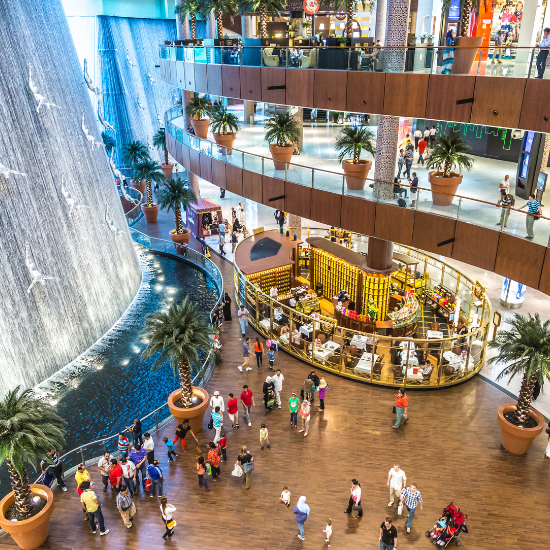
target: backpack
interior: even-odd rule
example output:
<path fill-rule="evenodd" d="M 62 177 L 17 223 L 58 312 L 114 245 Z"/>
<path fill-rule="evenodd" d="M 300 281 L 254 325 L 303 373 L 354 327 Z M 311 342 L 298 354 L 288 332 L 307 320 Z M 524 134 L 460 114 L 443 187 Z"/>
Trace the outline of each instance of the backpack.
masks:
<path fill-rule="evenodd" d="M 401 198 L 400 197 L 397 201 L 398 206 L 406 208 L 407 206 L 407 204 L 405 200 Z"/>

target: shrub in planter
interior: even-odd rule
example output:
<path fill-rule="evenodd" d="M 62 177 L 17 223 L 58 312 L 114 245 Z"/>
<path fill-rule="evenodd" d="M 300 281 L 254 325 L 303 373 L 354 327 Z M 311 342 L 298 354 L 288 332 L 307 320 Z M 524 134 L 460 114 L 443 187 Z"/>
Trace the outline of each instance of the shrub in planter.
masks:
<path fill-rule="evenodd" d="M 210 104 L 209 100 L 206 96 L 200 97 L 196 92 L 191 102 L 187 104 L 185 108 L 187 116 L 191 118 L 191 124 L 197 137 L 204 139 L 207 137 L 210 120 L 208 116 L 213 112 L 213 108 Z"/>
<path fill-rule="evenodd" d="M 274 163 L 275 170 L 285 170 L 286 164 L 290 162 L 294 148 L 294 142 L 297 141 L 300 135 L 300 129 L 294 119 L 292 119 L 288 111 L 287 112 L 273 115 L 265 124 L 265 139 L 270 145 L 270 150 Z"/>
<path fill-rule="evenodd" d="M 213 134 L 215 142 L 219 145 L 225 148 L 224 151 L 231 155 L 233 145 L 236 138 L 236 133 L 239 129 L 239 122 L 237 116 L 227 110 L 225 106 L 220 106 L 213 112 L 210 120 L 210 124 Z"/>
<path fill-rule="evenodd" d="M 373 144 L 374 136 L 373 132 L 366 126 L 362 125 L 357 127 L 349 126 L 342 129 L 336 140 L 335 148 L 339 153 L 339 160 L 342 164 L 344 172 L 346 176 L 346 183 L 349 190 L 361 190 L 363 189 L 372 165 L 371 161 L 360 159 L 360 153 L 364 150 L 375 156 L 375 148 Z M 344 158 L 351 155 L 353 158 Z"/>

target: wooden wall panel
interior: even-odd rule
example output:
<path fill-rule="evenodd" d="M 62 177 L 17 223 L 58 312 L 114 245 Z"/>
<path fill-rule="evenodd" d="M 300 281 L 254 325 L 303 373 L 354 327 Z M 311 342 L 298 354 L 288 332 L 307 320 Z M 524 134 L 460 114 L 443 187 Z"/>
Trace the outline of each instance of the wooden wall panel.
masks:
<path fill-rule="evenodd" d="M 475 76 L 459 75 L 435 75 L 430 75 L 429 82 L 426 112 L 426 119 L 453 121 L 468 123 L 470 122 L 472 103 L 468 103 L 457 105 L 456 101 L 474 97 Z"/>
<path fill-rule="evenodd" d="M 200 158 L 200 153 L 196 150 L 191 148 L 189 149 L 190 153 L 190 171 L 194 174 L 200 177 L 201 177 Z"/>
<path fill-rule="evenodd" d="M 185 84 L 184 89 L 191 91 L 195 91 L 195 78 L 194 71 L 195 63 L 190 63 L 184 62 L 185 70 Z"/>
<path fill-rule="evenodd" d="M 243 169 L 230 164 L 226 164 L 226 189 L 240 196 L 243 196 Z"/>
<path fill-rule="evenodd" d="M 240 92 L 240 67 L 238 66 L 222 65 L 222 94 L 224 97 L 239 98 L 241 97 Z"/>
<path fill-rule="evenodd" d="M 212 183 L 217 186 L 221 188 L 226 188 L 226 163 L 220 161 L 212 158 L 212 166 L 211 164 L 212 172 Z"/>
<path fill-rule="evenodd" d="M 346 111 L 346 95 L 348 71 L 315 70 L 314 85 L 314 107 L 322 109 Z"/>
<path fill-rule="evenodd" d="M 481 76 L 476 78 L 471 118 L 471 123 L 506 128 L 518 128 L 526 81 L 524 78 L 508 78 L 504 83 L 500 77 Z"/>
<path fill-rule="evenodd" d="M 185 88 L 185 66 L 184 62 L 180 61 L 177 61 L 176 64 L 177 80 L 178 86 L 181 90 Z"/>
<path fill-rule="evenodd" d="M 212 183 L 212 158 L 204 154 L 200 154 L 200 169 L 201 173 L 200 177 L 208 182 Z"/>
<path fill-rule="evenodd" d="M 412 239 L 415 213 L 413 210 L 379 202 L 376 206 L 375 228 L 374 237 L 396 242 L 406 245 L 412 245 Z"/>
<path fill-rule="evenodd" d="M 550 105 L 549 101 L 550 95 L 550 81 L 545 79 L 539 79 L 529 78 L 526 83 L 525 91 L 519 124 L 519 128 L 526 128 L 540 132 L 546 133 L 550 133 Z"/>
<path fill-rule="evenodd" d="M 213 64 L 209 64 L 207 67 L 207 84 L 208 94 L 216 95 L 217 96 L 222 96 L 223 91 L 222 80 L 222 65 Z"/>
<path fill-rule="evenodd" d="M 388 115 L 414 117 L 415 118 L 425 118 L 429 79 L 430 75 L 425 74 L 401 73 L 387 73 L 385 83 L 384 114 Z"/>
<path fill-rule="evenodd" d="M 286 211 L 301 217 L 311 219 L 311 198 L 312 200 L 311 188 L 285 181 L 285 201 Z"/>
<path fill-rule="evenodd" d="M 285 184 L 284 180 L 274 178 L 264 175 L 262 178 L 262 185 L 263 189 L 262 198 L 262 203 L 273 208 L 285 211 L 285 198 L 274 201 L 270 201 L 269 199 L 285 195 Z"/>
<path fill-rule="evenodd" d="M 199 93 L 207 93 L 207 64 L 196 63 L 194 64 L 195 70 L 195 91 Z"/>
<path fill-rule="evenodd" d="M 540 291 L 550 296 L 550 249 L 547 248 L 544 260 L 542 271 L 538 288 Z"/>
<path fill-rule="evenodd" d="M 453 242 L 437 248 L 438 243 L 455 237 L 456 220 L 446 217 L 428 213 L 416 211 L 415 215 L 412 246 L 430 252 L 443 255 L 443 256 L 452 257 Z"/>
<path fill-rule="evenodd" d="M 181 165 L 189 171 L 191 166 L 190 161 L 190 148 L 187 146 L 182 146 L 182 152 L 180 164 L 183 164 Z"/>
<path fill-rule="evenodd" d="M 306 69 L 286 69 L 286 101 L 288 105 L 307 107 L 313 107 L 313 101 L 314 79 L 315 74 L 314 70 Z"/>
<path fill-rule="evenodd" d="M 278 68 L 269 68 L 261 67 L 261 88 L 262 101 L 265 102 L 279 104 L 286 104 L 286 88 L 273 90 L 268 90 L 269 87 L 278 86 L 286 86 L 286 70 Z"/>
<path fill-rule="evenodd" d="M 497 253 L 494 272 L 512 279 L 533 288 L 538 288 L 541 274 L 544 262 L 546 247 L 505 233 L 501 233 Z"/>
<path fill-rule="evenodd" d="M 341 221 L 342 195 L 329 192 L 317 189 L 312 189 L 311 212 L 311 219 L 331 226 L 341 227 Z"/>
<path fill-rule="evenodd" d="M 384 95 L 386 74 L 374 72 L 360 72 L 352 71 L 348 73 L 347 88 L 347 111 L 360 113 L 379 114 L 383 114 L 384 110 Z"/>
<path fill-rule="evenodd" d="M 376 205 L 375 202 L 355 197 L 343 195 L 342 199 L 341 222 L 341 227 L 358 233 L 363 235 L 374 236 Z"/>
<path fill-rule="evenodd" d="M 252 200 L 258 203 L 262 203 L 262 175 L 257 173 L 246 170 L 243 170 L 242 183 L 242 195 L 248 199 Z"/>
<path fill-rule="evenodd" d="M 460 221 L 456 221 L 455 240 L 453 244 L 452 258 L 493 272 L 495 263 L 500 234 L 498 231 L 493 230 Z"/>
<path fill-rule="evenodd" d="M 241 98 L 247 100 L 262 101 L 261 96 L 261 72 L 260 67 L 254 67 L 242 66 L 240 69 Z"/>

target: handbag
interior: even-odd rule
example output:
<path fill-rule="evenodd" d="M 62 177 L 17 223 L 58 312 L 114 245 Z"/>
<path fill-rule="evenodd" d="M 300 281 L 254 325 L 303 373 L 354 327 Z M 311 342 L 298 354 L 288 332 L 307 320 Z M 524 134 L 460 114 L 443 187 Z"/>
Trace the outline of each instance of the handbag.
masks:
<path fill-rule="evenodd" d="M 236 463 L 234 469 L 232 472 L 232 476 L 239 477 L 240 477 L 243 475 L 243 471 L 241 467 L 237 464 Z"/>
<path fill-rule="evenodd" d="M 393 414 L 396 414 L 396 407 L 394 404 L 393 409 Z"/>
<path fill-rule="evenodd" d="M 210 430 L 214 429 L 213 428 L 213 418 L 211 418 L 208 424 L 207 428 Z"/>
<path fill-rule="evenodd" d="M 267 408 L 272 408 L 274 405 L 274 397 L 272 397 L 267 400 Z"/>
<path fill-rule="evenodd" d="M 244 473 L 248 473 L 254 470 L 254 462 L 252 461 L 245 463 L 243 467 Z"/>
<path fill-rule="evenodd" d="M 353 507 L 353 511 L 362 511 L 361 501 L 357 502 L 354 502 Z"/>
<path fill-rule="evenodd" d="M 172 529 L 177 525 L 176 521 L 173 519 L 166 523 L 166 525 L 168 529 Z"/>

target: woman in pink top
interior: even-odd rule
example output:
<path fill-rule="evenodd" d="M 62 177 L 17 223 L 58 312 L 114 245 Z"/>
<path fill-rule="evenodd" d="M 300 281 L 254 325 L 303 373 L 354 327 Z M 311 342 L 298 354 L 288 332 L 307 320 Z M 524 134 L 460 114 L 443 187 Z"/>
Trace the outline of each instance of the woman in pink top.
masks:
<path fill-rule="evenodd" d="M 302 420 L 302 429 L 298 432 L 305 432 L 304 437 L 308 435 L 310 415 L 310 403 L 308 399 L 307 400 L 304 394 L 300 408 L 300 416 Z"/>

